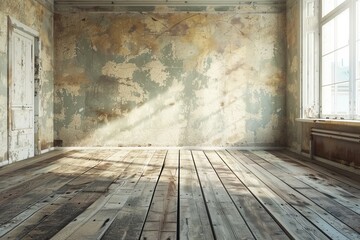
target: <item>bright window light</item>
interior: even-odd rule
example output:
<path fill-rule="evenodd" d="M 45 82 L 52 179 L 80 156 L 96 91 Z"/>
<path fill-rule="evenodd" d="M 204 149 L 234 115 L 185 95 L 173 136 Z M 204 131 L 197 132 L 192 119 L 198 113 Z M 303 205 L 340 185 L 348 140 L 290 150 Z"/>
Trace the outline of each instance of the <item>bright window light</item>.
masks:
<path fill-rule="evenodd" d="M 331 12 L 332 11 L 337 7 L 344 2 L 346 1 L 344 0 L 322 0 L 322 16 L 324 16 Z"/>
<path fill-rule="evenodd" d="M 348 8 L 344 10 L 322 26 L 322 76 L 321 78 L 322 82 L 321 86 L 322 96 L 322 110 L 321 112 L 323 116 L 338 116 L 344 118 L 348 118 L 350 114 L 349 102 L 350 100 L 350 50 L 349 46 L 350 32 L 350 12 Z"/>
<path fill-rule="evenodd" d="M 322 118 L 337 119 L 360 120 L 360 0 L 304 0 L 303 8 L 303 78 L 302 85 L 303 99 L 302 103 L 303 109 L 303 117 L 308 118 Z M 315 18 L 307 14 L 310 10 L 318 13 Z M 319 39 L 309 37 L 317 34 L 321 35 Z M 315 72 L 310 70 L 315 66 Z M 316 68 L 317 64 L 319 67 L 317 72 Z"/>

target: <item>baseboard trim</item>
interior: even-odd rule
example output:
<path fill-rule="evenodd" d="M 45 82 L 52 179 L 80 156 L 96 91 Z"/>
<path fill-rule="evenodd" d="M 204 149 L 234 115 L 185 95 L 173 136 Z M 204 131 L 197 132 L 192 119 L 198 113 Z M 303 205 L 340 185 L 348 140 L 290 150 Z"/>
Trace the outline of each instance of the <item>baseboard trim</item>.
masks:
<path fill-rule="evenodd" d="M 310 154 L 303 152 L 299 152 L 293 149 L 287 148 L 287 150 L 303 157 L 301 160 L 321 166 L 340 173 L 346 175 L 351 176 L 355 178 L 360 181 L 360 169 L 349 166 L 335 162 L 334 162 L 330 160 L 315 156 L 311 160 Z"/>
<path fill-rule="evenodd" d="M 330 161 L 330 160 L 319 157 L 314 156 L 314 160 L 320 162 L 324 164 L 331 165 L 329 166 L 334 167 L 351 173 L 356 174 L 359 176 L 360 176 L 360 169 L 359 169 L 345 165 L 336 162 Z"/>
<path fill-rule="evenodd" d="M 209 147 L 193 146 L 175 147 L 171 147 L 167 146 L 169 147 L 55 147 L 54 151 L 55 150 L 102 150 L 106 149 L 111 150 L 200 150 L 204 151 L 209 150 L 250 150 L 248 151 L 255 150 L 283 150 L 287 148 L 283 147 L 265 147 L 267 146 L 261 147 Z"/>
<path fill-rule="evenodd" d="M 51 152 L 57 149 L 54 148 L 56 147 L 52 147 L 47 149 L 41 150 L 41 153 L 39 154 L 43 154 Z"/>
<path fill-rule="evenodd" d="M 5 160 L 0 162 L 0 167 L 2 167 L 10 164 L 9 160 Z"/>
<path fill-rule="evenodd" d="M 19 161 L 11 162 L 9 160 L 5 160 L 1 162 L 0 163 L 0 168 L 4 168 L 9 169 L 10 166 L 22 166 L 22 167 L 33 164 L 33 163 L 45 160 L 50 157 L 53 157 L 61 154 L 66 152 L 66 150 L 62 150 L 60 149 L 58 150 L 54 149 L 50 149 L 43 152 L 42 150 L 41 154 L 35 156 L 31 158 L 25 159 Z"/>

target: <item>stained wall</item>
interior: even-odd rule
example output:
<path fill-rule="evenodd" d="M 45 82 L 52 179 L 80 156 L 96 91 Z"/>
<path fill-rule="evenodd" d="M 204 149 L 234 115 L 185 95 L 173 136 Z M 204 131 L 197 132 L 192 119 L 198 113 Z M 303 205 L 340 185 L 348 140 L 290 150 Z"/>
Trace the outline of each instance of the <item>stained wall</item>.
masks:
<path fill-rule="evenodd" d="M 55 60 L 57 68 L 55 74 L 55 139 L 63 141 L 64 146 L 279 146 L 285 145 L 285 85 L 286 53 L 285 12 L 260 13 L 251 8 L 224 12 L 178 12 L 156 11 L 137 13 L 103 13 L 93 12 L 63 13 L 55 15 Z"/>
<path fill-rule="evenodd" d="M 286 94 L 287 138 L 287 146 L 293 150 L 299 152 L 301 151 L 301 138 L 302 128 L 301 123 L 296 121 L 296 119 L 301 117 L 300 113 L 301 93 L 301 81 L 300 54 L 300 1 L 296 0 L 287 1 L 287 9 L 286 14 L 287 24 L 286 28 L 287 36 L 287 69 L 286 73 L 287 77 L 286 88 Z"/>
<path fill-rule="evenodd" d="M 51 7 L 53 6 L 52 1 L 48 0 L 1 0 L 0 3 L 0 165 L 7 161 L 7 152 L 8 148 L 7 141 L 8 136 L 7 127 L 7 120 L 8 116 L 7 112 L 8 106 L 7 94 L 8 84 L 7 76 L 8 56 L 7 58 L 8 47 L 7 39 L 8 33 L 8 16 L 12 17 L 36 31 L 39 32 L 40 46 L 40 93 L 40 129 L 37 137 L 39 140 L 39 147 L 38 151 L 45 150 L 52 147 L 53 139 L 53 88 L 53 47 L 53 15 Z"/>

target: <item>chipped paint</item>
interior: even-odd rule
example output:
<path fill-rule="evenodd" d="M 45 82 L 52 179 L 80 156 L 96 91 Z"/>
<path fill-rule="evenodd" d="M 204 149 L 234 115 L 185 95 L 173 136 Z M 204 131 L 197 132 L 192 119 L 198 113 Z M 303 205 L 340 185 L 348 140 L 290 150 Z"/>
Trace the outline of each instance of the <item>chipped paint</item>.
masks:
<path fill-rule="evenodd" d="M 171 13 L 163 11 L 157 6 L 156 10 L 143 13 L 104 13 L 94 12 L 60 13 L 55 15 L 55 60 L 57 64 L 55 76 L 55 138 L 63 140 L 64 146 L 182 146 L 186 145 L 219 146 L 277 146 L 285 144 L 285 80 L 286 40 L 283 30 L 285 26 L 285 12 L 259 13 L 245 6 L 230 12 L 221 12 L 229 10 L 219 8 L 208 12 L 201 8 L 188 13 L 178 9 Z M 243 11 L 253 12 L 244 15 Z"/>
<path fill-rule="evenodd" d="M 25 1 L 17 0 L 1 0 L 0 5 L 0 90 L 0 160 L 7 160 L 7 140 L 8 136 L 7 127 L 7 87 L 8 89 L 7 71 L 8 59 L 7 54 L 8 50 L 7 39 L 8 26 L 7 17 L 9 16 L 15 19 L 38 32 L 40 40 L 40 70 L 39 74 L 40 82 L 40 117 L 39 122 L 40 128 L 37 134 L 39 138 L 39 142 L 46 142 L 46 149 L 52 146 L 53 138 L 53 91 L 54 87 L 53 78 L 53 69 L 54 65 L 53 58 L 53 51 L 54 47 L 53 40 L 53 14 L 51 10 L 51 1 L 45 0 L 29 0 Z"/>
<path fill-rule="evenodd" d="M 133 77 L 134 72 L 137 68 L 135 64 L 131 63 L 122 64 L 118 64 L 113 61 L 108 61 L 102 69 L 102 74 L 110 77 L 114 77 L 122 79 L 129 79 Z"/>
<path fill-rule="evenodd" d="M 7 55 L 4 53 L 0 53 L 0 123 L 4 123 L 5 124 L 0 124 L 0 161 L 1 164 L 1 161 L 7 160 L 6 156 L 5 156 L 8 149 L 7 148 L 7 103 L 8 105 L 7 96 L 7 86 L 6 82 L 7 76 Z"/>
<path fill-rule="evenodd" d="M 300 92 L 300 69 L 299 57 L 300 51 L 300 2 L 292 0 L 287 2 L 287 60 L 287 73 L 286 96 L 287 125 L 287 145 L 294 150 L 300 152 L 301 150 L 301 124 L 295 121 L 295 119 L 300 117 L 300 103 L 301 99 Z"/>

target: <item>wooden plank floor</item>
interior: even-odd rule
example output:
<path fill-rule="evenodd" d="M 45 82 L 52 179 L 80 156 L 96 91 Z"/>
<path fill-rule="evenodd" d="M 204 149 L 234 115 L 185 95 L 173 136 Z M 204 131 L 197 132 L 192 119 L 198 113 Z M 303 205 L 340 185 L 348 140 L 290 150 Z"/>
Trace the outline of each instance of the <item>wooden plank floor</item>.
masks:
<path fill-rule="evenodd" d="M 225 239 L 360 239 L 360 183 L 348 177 L 308 162 L 303 162 L 297 157 L 284 151 L 245 151 L 223 150 L 219 151 L 161 150 L 102 150 L 71 151 L 57 154 L 55 152 L 27 161 L 0 168 L 0 239 L 139 239 L 143 240 L 160 239 L 168 240 L 177 239 Z"/>

